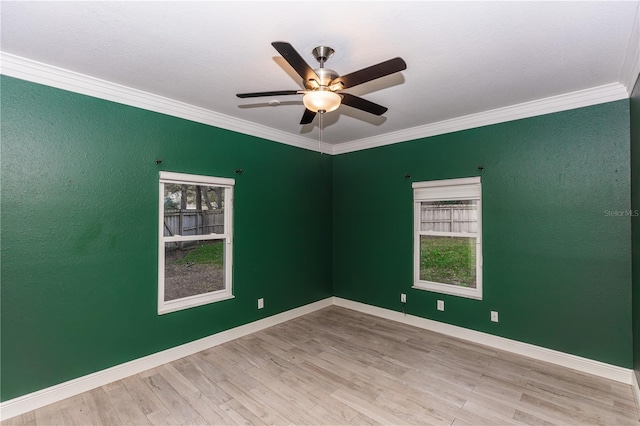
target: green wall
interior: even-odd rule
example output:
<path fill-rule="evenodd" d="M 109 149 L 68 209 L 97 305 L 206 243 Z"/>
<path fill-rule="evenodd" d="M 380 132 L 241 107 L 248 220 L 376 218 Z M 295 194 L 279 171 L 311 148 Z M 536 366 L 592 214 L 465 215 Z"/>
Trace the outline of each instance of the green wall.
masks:
<path fill-rule="evenodd" d="M 6 400 L 331 296 L 331 175 L 331 157 L 317 153 L 131 107 L 2 76 L 1 123 L 1 400 Z M 235 178 L 234 299 L 161 316 L 157 316 L 158 172 L 162 170 Z M 258 297 L 265 297 L 265 309 L 257 311 Z"/>
<path fill-rule="evenodd" d="M 624 100 L 610 103 L 412 141 L 336 156 L 333 165 L 334 192 L 333 243 L 334 268 L 333 289 L 336 296 L 394 310 L 401 310 L 400 293 L 407 293 L 407 313 L 629 368 L 632 366 L 630 217 L 612 215 L 630 209 L 629 101 Z M 483 213 L 484 299 L 479 301 L 412 289 L 412 182 L 473 176 L 482 175 L 483 191 Z M 490 323 L 490 310 L 499 311 L 500 323 Z M 436 299 L 445 300 L 445 312 L 436 311 Z"/>
<path fill-rule="evenodd" d="M 632 220 L 632 275 L 633 307 L 633 366 L 636 376 L 640 383 L 640 216 L 637 215 L 640 213 L 640 77 L 636 82 L 630 101 L 631 158 L 631 184 Z"/>
<path fill-rule="evenodd" d="M 631 217 L 604 213 L 630 210 L 629 101 L 621 101 L 356 152 L 333 157 L 184 120 L 2 76 L 1 109 L 1 277 L 1 400 L 7 400 L 333 295 L 399 311 L 399 294 L 408 293 L 408 313 L 630 368 L 633 364 L 631 282 Z M 234 299 L 160 316 L 156 315 L 158 171 L 162 170 L 235 178 Z M 484 300 L 477 301 L 412 289 L 412 181 L 472 176 L 483 176 L 484 208 Z M 638 97 L 631 100 L 637 153 Z M 446 300 L 446 312 L 435 311 L 436 299 Z M 489 310 L 500 312 L 500 323 L 489 322 Z M 265 297 L 265 310 L 257 311 L 255 299 Z"/>

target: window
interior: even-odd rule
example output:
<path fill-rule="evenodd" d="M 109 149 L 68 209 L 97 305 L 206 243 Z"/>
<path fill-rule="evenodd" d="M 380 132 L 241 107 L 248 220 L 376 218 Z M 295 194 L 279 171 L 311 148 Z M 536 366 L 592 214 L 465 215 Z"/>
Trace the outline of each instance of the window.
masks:
<path fill-rule="evenodd" d="M 481 186 L 480 177 L 453 179 L 414 183 L 414 288 L 478 299 L 482 299 L 482 263 Z"/>
<path fill-rule="evenodd" d="M 233 179 L 164 172 L 160 172 L 159 199 L 159 256 L 158 313 L 162 314 L 227 299 L 232 298 L 232 247 Z"/>

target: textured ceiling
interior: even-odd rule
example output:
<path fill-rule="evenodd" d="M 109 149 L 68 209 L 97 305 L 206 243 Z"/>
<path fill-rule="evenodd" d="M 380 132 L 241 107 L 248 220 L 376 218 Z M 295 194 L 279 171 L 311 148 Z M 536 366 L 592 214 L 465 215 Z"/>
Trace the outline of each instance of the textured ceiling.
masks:
<path fill-rule="evenodd" d="M 381 118 L 344 106 L 324 116 L 324 142 L 334 144 L 357 141 L 505 107 L 615 83 L 620 83 L 637 38 L 638 1 L 570 2 L 430 2 L 424 1 L 402 2 L 261 1 L 171 2 L 1 2 L 1 51 L 143 91 L 310 140 L 318 140 L 318 118 L 311 125 L 298 125 L 303 111 L 301 96 L 238 99 L 235 93 L 274 90 L 295 90 L 301 88 L 301 80 L 270 44 L 274 41 L 289 41 L 312 67 L 318 66 L 310 51 L 317 45 L 330 45 L 336 52 L 325 65 L 342 75 L 400 55 L 408 63 L 405 71 L 345 90 L 390 108 Z"/>

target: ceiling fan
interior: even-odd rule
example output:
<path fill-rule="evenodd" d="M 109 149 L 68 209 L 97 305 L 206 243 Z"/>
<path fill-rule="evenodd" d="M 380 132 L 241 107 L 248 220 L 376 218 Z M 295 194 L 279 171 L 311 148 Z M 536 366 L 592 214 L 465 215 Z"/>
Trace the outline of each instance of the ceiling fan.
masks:
<path fill-rule="evenodd" d="M 407 68 L 405 61 L 399 57 L 341 76 L 334 71 L 324 67 L 324 62 L 335 52 L 331 47 L 319 46 L 313 49 L 312 53 L 321 66 L 314 71 L 288 42 L 273 42 L 272 45 L 303 79 L 303 84 L 306 90 L 291 90 L 245 93 L 236 94 L 240 98 L 245 98 L 288 95 L 304 94 L 303 103 L 306 108 L 299 124 L 308 124 L 312 122 L 317 113 L 322 114 L 336 110 L 342 104 L 377 115 L 384 115 L 388 108 L 348 93 L 336 93 L 341 91 L 375 79 L 401 71 Z"/>

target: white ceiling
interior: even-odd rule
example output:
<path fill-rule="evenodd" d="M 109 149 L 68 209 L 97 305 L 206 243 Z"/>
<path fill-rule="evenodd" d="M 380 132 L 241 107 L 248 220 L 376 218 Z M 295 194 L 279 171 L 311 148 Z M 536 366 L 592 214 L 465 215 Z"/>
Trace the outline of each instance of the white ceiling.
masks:
<path fill-rule="evenodd" d="M 268 98 L 238 99 L 236 92 L 301 89 L 301 80 L 270 44 L 274 41 L 289 41 L 314 69 L 318 66 L 310 51 L 317 45 L 331 46 L 336 52 L 325 65 L 342 75 L 400 55 L 409 66 L 405 71 L 345 90 L 390 108 L 380 118 L 345 106 L 324 116 L 324 141 L 333 152 L 361 147 L 390 142 L 447 131 L 447 124 L 462 119 L 467 127 L 492 123 L 485 118 L 497 113 L 497 121 L 627 97 L 638 74 L 638 1 L 566 2 L 557 1 L 533 2 L 505 1 L 492 2 L 370 1 L 345 2 L 315 1 L 84 2 L 1 2 L 2 73 L 110 99 L 96 88 L 120 89 L 117 101 L 169 113 L 152 102 L 191 112 L 177 115 L 302 146 L 318 146 L 318 118 L 310 125 L 299 125 L 304 108 L 299 95 Z M 519 108 L 525 115 L 508 115 Z M 74 78 L 86 88 L 78 90 Z M 148 93 L 143 93 L 116 86 L 112 83 Z M 276 107 L 268 104 L 273 100 L 281 101 Z"/>

